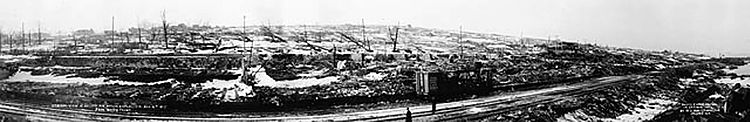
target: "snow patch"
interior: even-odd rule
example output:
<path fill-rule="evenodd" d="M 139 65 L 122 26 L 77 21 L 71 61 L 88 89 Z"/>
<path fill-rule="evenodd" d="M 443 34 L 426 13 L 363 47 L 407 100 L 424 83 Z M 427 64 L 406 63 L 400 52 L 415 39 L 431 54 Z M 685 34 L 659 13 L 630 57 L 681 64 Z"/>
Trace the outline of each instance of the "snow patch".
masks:
<path fill-rule="evenodd" d="M 148 83 L 138 82 L 134 82 L 115 80 L 110 80 L 106 77 L 88 78 L 74 77 L 70 77 L 76 74 L 71 74 L 59 76 L 51 75 L 53 74 L 43 75 L 31 75 L 31 72 L 25 71 L 21 71 L 23 72 L 18 72 L 8 78 L 9 79 L 1 80 L 4 82 L 36 82 L 59 83 L 76 83 L 94 85 L 116 84 L 125 85 L 154 85 L 164 83 L 168 83 L 174 81 L 174 79 L 170 79 L 162 81 Z"/>
<path fill-rule="evenodd" d="M 282 88 L 297 88 L 308 87 L 318 85 L 322 85 L 329 84 L 332 82 L 339 81 L 340 76 L 328 76 L 330 77 L 320 78 L 321 79 L 315 78 L 306 78 L 293 80 L 289 80 L 273 82 L 260 82 L 255 86 L 264 86 Z"/>
<path fill-rule="evenodd" d="M 386 75 L 378 73 L 372 72 L 368 74 L 364 76 L 363 75 L 363 79 L 368 80 L 376 81 L 378 80 L 382 80 L 385 76 L 386 78 Z"/>

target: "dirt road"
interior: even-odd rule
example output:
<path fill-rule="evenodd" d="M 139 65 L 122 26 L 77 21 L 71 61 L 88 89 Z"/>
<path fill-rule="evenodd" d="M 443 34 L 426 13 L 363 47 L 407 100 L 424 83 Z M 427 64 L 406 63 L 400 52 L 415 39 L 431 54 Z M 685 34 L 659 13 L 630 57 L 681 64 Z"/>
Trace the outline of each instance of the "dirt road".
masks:
<path fill-rule="evenodd" d="M 437 110 L 433 112 L 431 105 L 414 106 L 410 107 L 412 114 L 413 120 L 418 121 L 446 120 L 468 120 L 479 119 L 510 110 L 514 110 L 549 102 L 553 102 L 566 99 L 583 93 L 604 87 L 635 80 L 644 77 L 637 75 L 631 75 L 627 76 L 615 76 L 605 77 L 588 80 L 582 82 L 539 89 L 503 93 L 498 95 L 473 99 L 444 103 L 437 104 Z M 309 116 L 273 117 L 229 118 L 198 118 L 145 116 L 125 115 L 94 112 L 79 111 L 56 109 L 5 102 L 0 102 L 0 112 L 8 114 L 18 115 L 22 115 L 32 119 L 41 119 L 75 121 L 111 121 L 134 120 L 166 120 L 189 121 L 298 121 L 398 121 L 406 119 L 406 108 L 399 108 L 380 110 L 345 113 Z"/>

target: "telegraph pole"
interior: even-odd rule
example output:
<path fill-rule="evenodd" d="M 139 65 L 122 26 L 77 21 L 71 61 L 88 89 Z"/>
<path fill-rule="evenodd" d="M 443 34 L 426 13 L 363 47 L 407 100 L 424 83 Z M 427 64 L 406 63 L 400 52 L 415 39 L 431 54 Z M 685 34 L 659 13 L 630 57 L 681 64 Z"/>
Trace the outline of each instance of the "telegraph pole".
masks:
<path fill-rule="evenodd" d="M 141 27 L 139 23 L 137 30 L 138 32 L 137 31 L 138 35 L 138 45 L 142 44 L 142 37 L 141 33 L 142 35 L 141 31 Z M 139 46 L 138 46 L 139 48 L 141 47 Z"/>
<path fill-rule="evenodd" d="M 368 48 L 367 50 L 371 50 L 371 48 L 369 40 L 367 40 L 365 33 L 366 31 L 365 30 L 366 28 L 364 23 L 364 19 L 362 17 L 361 21 L 362 25 L 362 35 L 363 41 L 367 44 Z"/>
<path fill-rule="evenodd" d="M 77 50 L 77 41 L 75 35 L 76 34 L 71 34 L 71 36 L 73 40 L 74 44 L 74 48 L 72 49 Z"/>
<path fill-rule="evenodd" d="M 548 34 L 548 38 L 547 41 L 548 43 L 551 42 L 551 34 Z"/>
<path fill-rule="evenodd" d="M 13 36 L 15 35 L 12 35 L 16 32 L 10 32 L 8 37 L 10 38 L 8 40 L 10 41 L 8 45 L 9 45 L 9 50 L 8 48 L 9 52 L 13 50 L 13 44 L 17 41 L 13 40 Z"/>
<path fill-rule="evenodd" d="M 114 43 L 115 36 L 114 23 L 114 16 L 112 16 L 111 21 L 111 34 L 110 45 Z"/>
<path fill-rule="evenodd" d="M 36 43 L 41 44 L 42 42 L 41 27 L 41 22 L 39 23 L 38 24 L 37 32 L 38 42 Z"/>
<path fill-rule="evenodd" d="M 2 53 L 2 44 L 3 40 L 2 42 L 3 36 L 2 28 L 0 28 L 0 53 Z"/>
<path fill-rule="evenodd" d="M 459 35 L 458 40 L 460 51 L 460 57 L 463 57 L 464 49 L 463 50 L 462 35 L 463 35 L 462 26 L 460 26 L 459 29 Z"/>
<path fill-rule="evenodd" d="M 22 50 L 25 50 L 25 46 L 26 40 L 25 41 L 26 36 L 25 31 L 25 23 L 22 23 L 21 34 L 22 35 L 21 42 Z"/>
<path fill-rule="evenodd" d="M 394 52 L 398 51 L 396 49 L 398 40 L 398 36 L 399 32 L 398 32 L 400 28 L 399 29 L 400 22 L 396 25 L 395 30 L 395 38 L 392 38 L 393 42 L 393 47 L 392 51 Z"/>
<path fill-rule="evenodd" d="M 243 22 L 242 31 L 241 38 L 243 41 L 243 49 L 242 53 L 243 57 L 243 63 L 244 61 L 244 56 L 246 49 L 246 41 L 244 37 L 246 32 L 245 33 L 246 29 L 246 16 L 243 16 Z"/>
<path fill-rule="evenodd" d="M 162 18 L 163 32 L 165 33 L 163 33 L 165 44 L 164 42 L 165 49 L 168 49 L 168 39 L 167 34 L 168 36 L 167 28 L 168 30 L 168 25 L 166 21 L 166 10 L 163 10 L 162 13 Z"/>
<path fill-rule="evenodd" d="M 333 53 L 332 57 L 333 63 L 334 68 L 333 66 L 334 71 L 335 70 L 339 70 L 336 68 L 338 68 L 338 64 L 336 60 L 336 54 L 337 50 L 336 45 L 335 43 L 331 43 L 333 44 L 332 54 Z"/>
<path fill-rule="evenodd" d="M 245 36 L 246 26 L 246 16 L 243 16 L 243 20 L 242 31 L 241 31 L 242 33 L 240 37 L 243 42 L 243 50 L 241 54 L 242 56 L 241 64 L 242 68 L 242 77 L 241 82 L 245 83 L 247 81 L 247 77 L 246 68 L 247 67 L 246 60 L 245 52 L 247 51 L 246 46 L 246 41 L 244 37 Z"/>

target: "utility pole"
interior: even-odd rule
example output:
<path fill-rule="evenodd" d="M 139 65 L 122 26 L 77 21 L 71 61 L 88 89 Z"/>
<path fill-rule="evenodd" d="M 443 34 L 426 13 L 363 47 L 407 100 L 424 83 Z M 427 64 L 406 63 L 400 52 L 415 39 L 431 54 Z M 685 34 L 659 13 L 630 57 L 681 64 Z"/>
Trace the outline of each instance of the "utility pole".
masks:
<path fill-rule="evenodd" d="M 33 38 L 32 35 L 33 37 L 32 32 L 31 30 L 29 34 L 28 32 L 27 35 L 28 38 L 26 42 L 27 44 L 27 46 L 31 47 L 32 46 L 28 44 L 31 44 L 33 43 L 31 42 Z"/>
<path fill-rule="evenodd" d="M 111 35 L 110 44 L 111 46 L 114 42 L 115 37 L 114 22 L 114 16 L 112 16 L 111 21 Z"/>
<path fill-rule="evenodd" d="M 2 44 L 3 40 L 1 39 L 3 39 L 3 35 L 2 28 L 0 28 L 0 53 L 2 53 Z"/>
<path fill-rule="evenodd" d="M 459 35 L 458 40 L 460 51 L 460 57 L 463 57 L 464 49 L 463 50 L 462 35 L 463 35 L 462 26 L 460 26 L 459 29 Z"/>
<path fill-rule="evenodd" d="M 551 35 L 548 34 L 548 36 L 547 43 L 551 42 Z"/>
<path fill-rule="evenodd" d="M 141 33 L 142 35 L 141 31 L 141 27 L 139 23 L 137 30 L 138 32 L 137 31 L 138 35 L 138 45 L 142 44 L 142 37 Z M 139 46 L 138 46 L 139 48 L 141 47 Z"/>
<path fill-rule="evenodd" d="M 42 42 L 41 27 L 41 22 L 39 23 L 38 24 L 37 32 L 38 40 L 37 44 L 41 44 Z"/>
<path fill-rule="evenodd" d="M 26 39 L 25 35 L 26 37 L 25 30 L 25 23 L 22 23 L 21 34 L 22 35 L 21 42 L 22 50 L 25 50 L 25 44 L 26 42 L 25 37 Z"/>
<path fill-rule="evenodd" d="M 243 16 L 243 21 L 242 32 L 241 36 L 240 36 L 243 41 L 243 49 L 242 53 L 243 57 L 243 63 L 244 61 L 244 54 L 246 50 L 247 52 L 246 47 L 246 41 L 244 37 L 246 32 L 245 33 L 246 29 L 246 16 Z"/>
<path fill-rule="evenodd" d="M 130 33 L 127 32 L 129 31 L 125 31 L 121 33 L 120 32 L 121 36 L 125 36 L 125 40 L 126 42 L 123 47 L 125 50 L 131 49 L 131 48 L 130 44 L 131 46 L 130 37 Z"/>
<path fill-rule="evenodd" d="M 142 35 L 141 31 L 142 27 L 141 28 L 141 23 L 137 21 L 140 21 L 140 17 L 138 16 L 136 16 L 137 20 L 136 22 L 137 26 L 137 33 L 138 41 L 137 45 L 138 49 L 144 49 L 141 47 L 142 41 Z"/>
<path fill-rule="evenodd" d="M 241 82 L 245 83 L 247 81 L 246 77 L 247 79 L 246 66 L 247 68 L 245 52 L 247 51 L 246 46 L 246 44 L 245 46 L 247 40 L 245 40 L 244 35 L 245 37 L 246 25 L 246 16 L 243 16 L 242 34 L 241 35 L 240 39 L 243 40 L 243 47 L 241 64 L 242 68 L 242 77 Z"/>
<path fill-rule="evenodd" d="M 368 47 L 367 51 L 368 49 L 368 51 L 371 50 L 370 42 L 368 41 L 365 34 L 365 30 L 366 28 L 364 23 L 364 19 L 362 17 L 361 21 L 362 25 L 362 36 L 363 40 L 366 44 Z"/>
<path fill-rule="evenodd" d="M 76 50 L 78 46 L 77 45 L 77 40 L 75 34 L 71 34 L 71 36 L 73 40 L 74 44 L 74 48 L 72 49 Z"/>
<path fill-rule="evenodd" d="M 162 12 L 162 18 L 163 32 L 165 33 L 163 33 L 165 45 L 164 45 L 166 50 L 167 48 L 168 50 L 168 39 L 167 34 L 168 36 L 167 28 L 168 30 L 168 25 L 166 21 L 166 16 L 165 12 L 166 13 L 164 9 Z"/>
<path fill-rule="evenodd" d="M 302 35 L 301 40 L 307 42 L 307 33 L 308 29 L 306 25 L 302 24 L 304 25 L 301 25 L 303 29 L 302 31 L 303 31 L 302 33 L 303 37 Z"/>
<path fill-rule="evenodd" d="M 10 38 L 8 40 L 10 41 L 8 45 L 9 45 L 9 50 L 8 48 L 9 52 L 13 50 L 13 44 L 17 41 L 13 40 L 14 32 L 10 32 L 8 37 Z"/>
<path fill-rule="evenodd" d="M 339 69 L 336 68 L 338 68 L 338 64 L 336 60 L 336 54 L 337 50 L 336 45 L 335 43 L 332 43 L 333 45 L 332 51 L 333 55 L 332 54 L 333 65 L 334 67 L 333 68 L 335 71 Z"/>
<path fill-rule="evenodd" d="M 400 22 L 396 25 L 395 30 L 395 38 L 392 38 L 393 42 L 393 47 L 392 51 L 395 52 L 397 52 L 396 48 L 397 46 L 399 30 L 400 28 L 399 29 Z"/>
<path fill-rule="evenodd" d="M 519 38 L 520 42 L 525 45 L 526 44 L 523 36 L 523 31 L 521 31 Z"/>

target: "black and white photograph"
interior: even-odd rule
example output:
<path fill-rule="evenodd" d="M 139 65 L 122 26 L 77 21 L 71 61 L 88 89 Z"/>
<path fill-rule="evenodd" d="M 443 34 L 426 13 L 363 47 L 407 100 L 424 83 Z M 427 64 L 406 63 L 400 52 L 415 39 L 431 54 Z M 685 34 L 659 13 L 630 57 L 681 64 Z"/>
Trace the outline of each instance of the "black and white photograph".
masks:
<path fill-rule="evenodd" d="M 217 121 L 328 122 L 338 121 L 371 122 L 635 122 L 750 122 L 750 0 L 1 0 L 0 5 L 0 122 L 148 122 Z"/>

